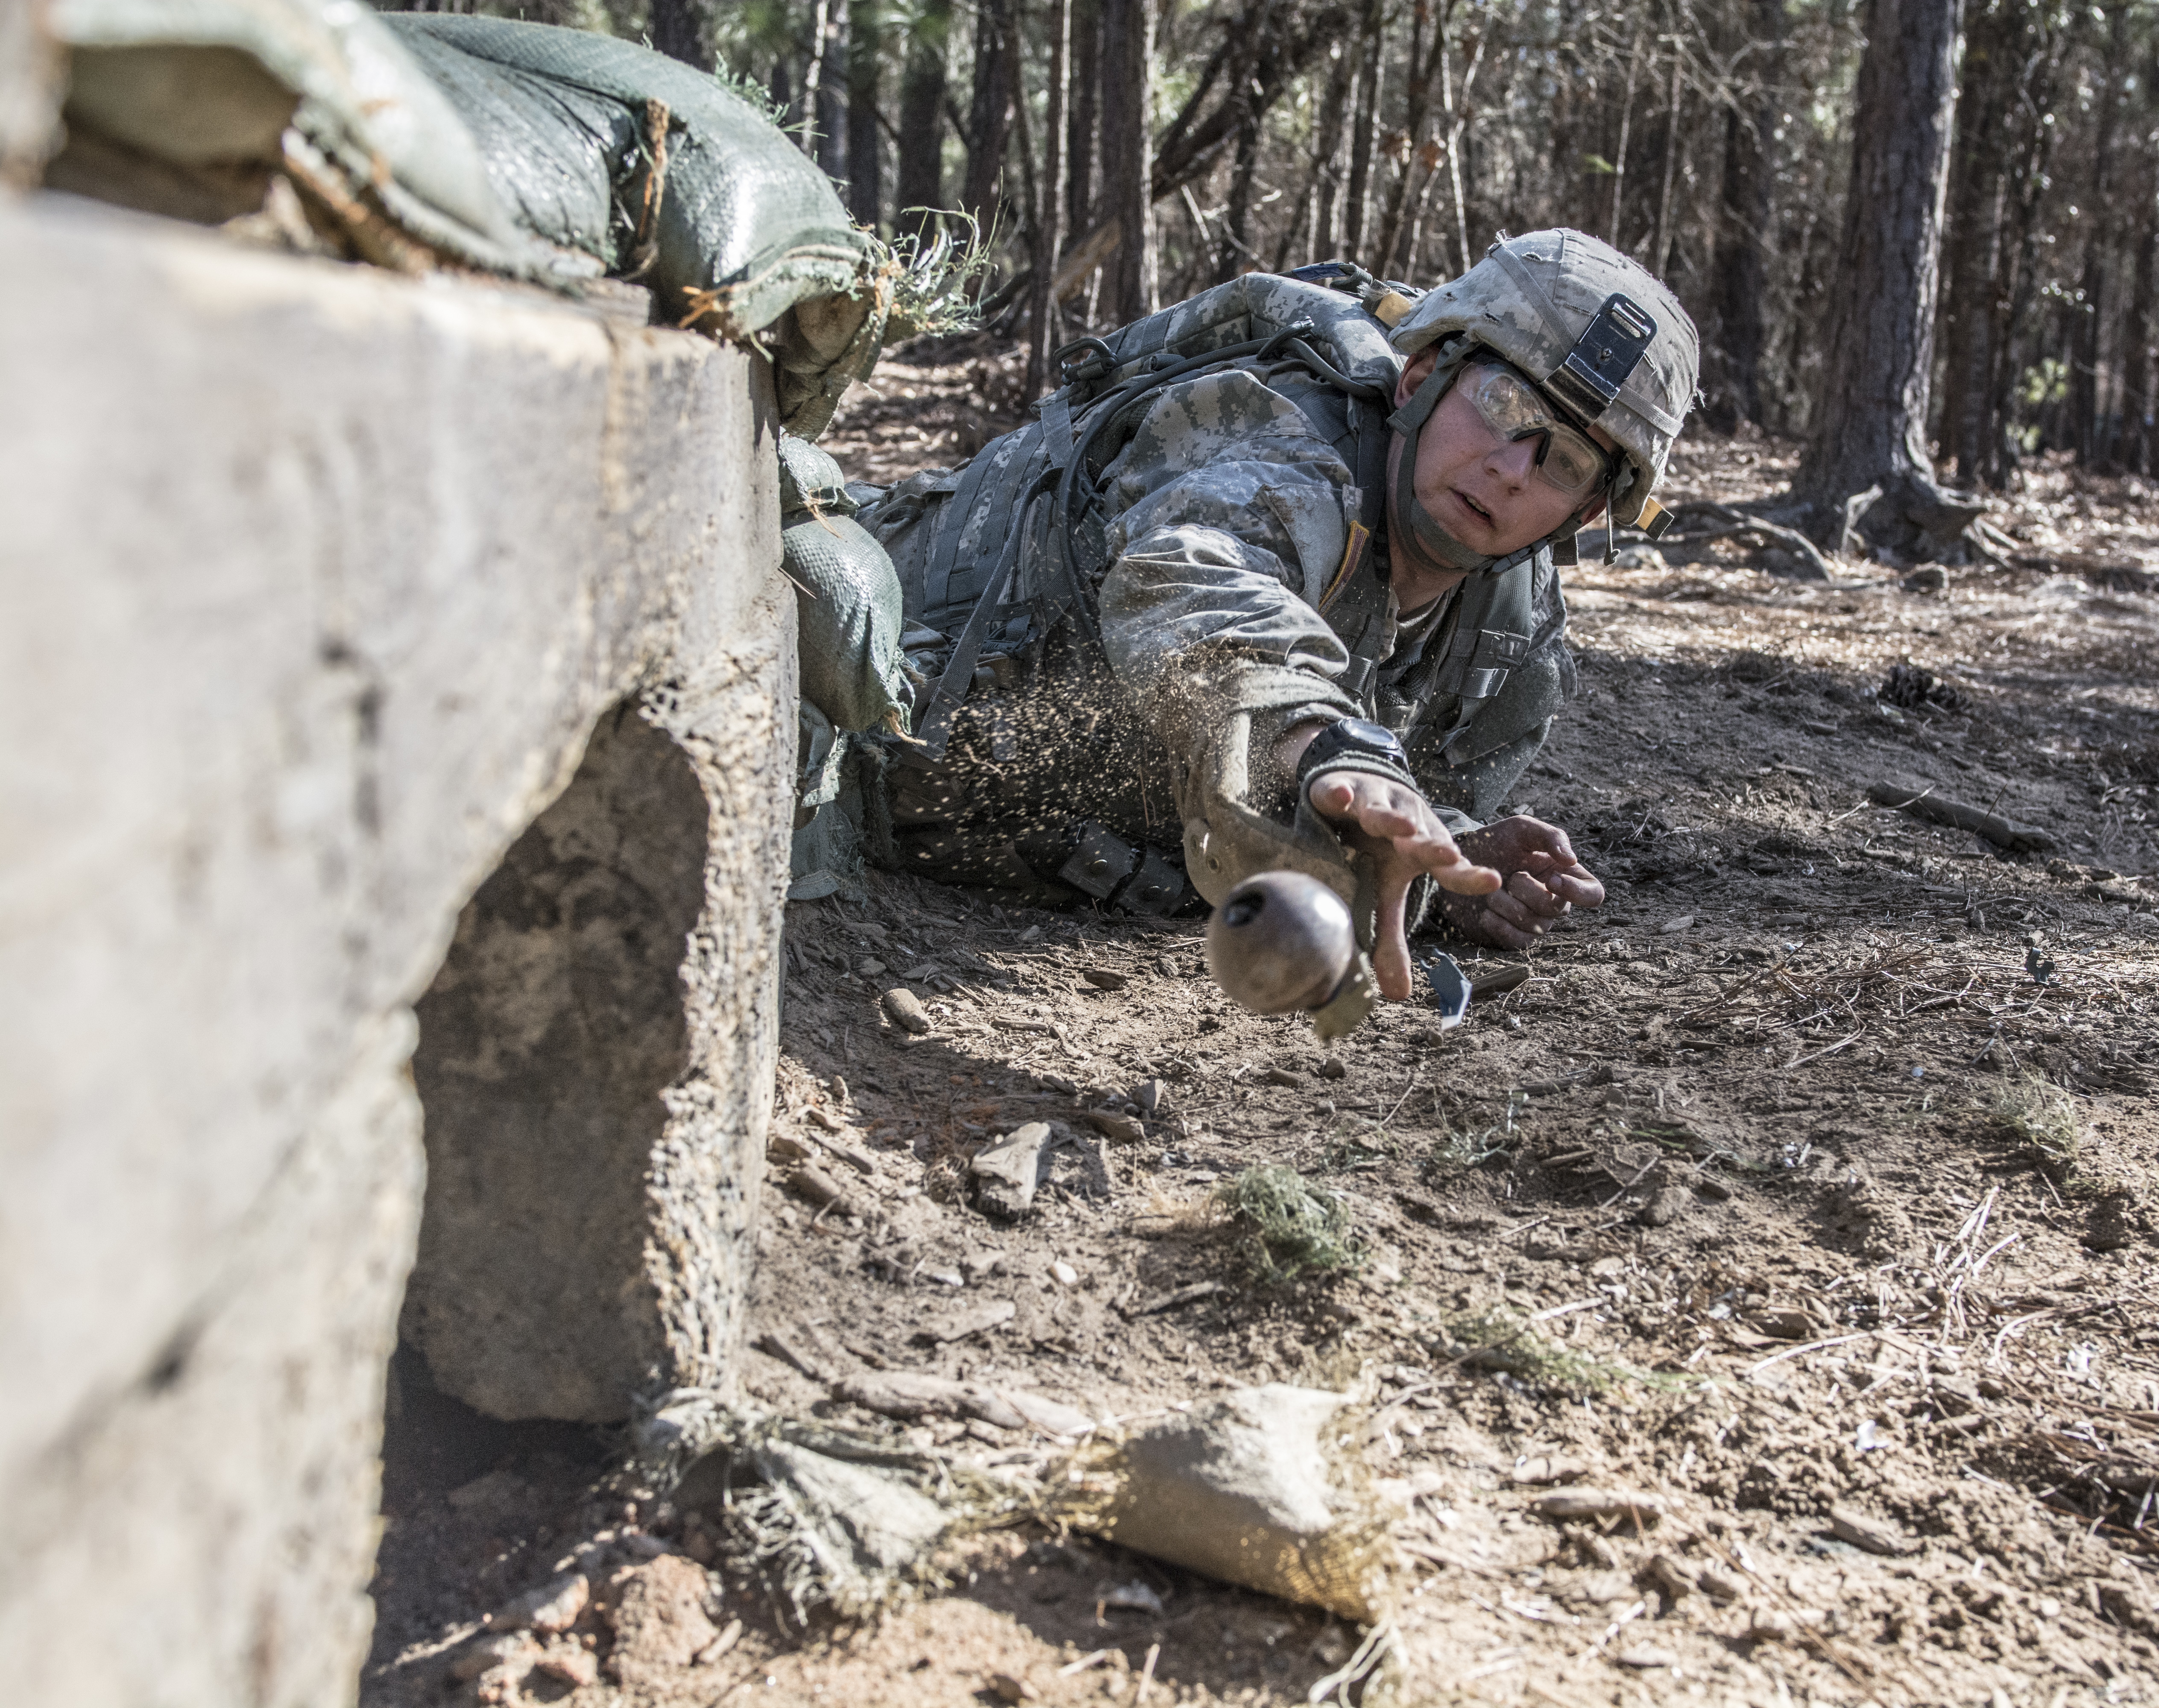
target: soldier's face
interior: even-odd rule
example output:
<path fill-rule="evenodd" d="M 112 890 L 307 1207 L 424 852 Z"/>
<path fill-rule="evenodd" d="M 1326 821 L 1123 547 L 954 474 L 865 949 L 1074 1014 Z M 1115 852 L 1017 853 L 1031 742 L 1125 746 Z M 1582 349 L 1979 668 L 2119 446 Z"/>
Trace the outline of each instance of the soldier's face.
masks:
<path fill-rule="evenodd" d="M 1536 475 L 1537 439 L 1506 440 L 1488 427 L 1462 386 L 1451 386 L 1420 435 L 1415 474 L 1415 492 L 1428 513 L 1461 544 L 1487 556 L 1503 556 L 1550 534 L 1576 510 L 1576 500 Z M 1433 366 L 1437 352 L 1426 351 L 1408 365 L 1398 386 L 1396 405 L 1405 404 Z M 1602 511 L 1602 494 L 1580 508 L 1579 520 L 1587 522 Z M 1608 452 L 1617 443 L 1602 429 L 1592 429 L 1592 437 Z"/>

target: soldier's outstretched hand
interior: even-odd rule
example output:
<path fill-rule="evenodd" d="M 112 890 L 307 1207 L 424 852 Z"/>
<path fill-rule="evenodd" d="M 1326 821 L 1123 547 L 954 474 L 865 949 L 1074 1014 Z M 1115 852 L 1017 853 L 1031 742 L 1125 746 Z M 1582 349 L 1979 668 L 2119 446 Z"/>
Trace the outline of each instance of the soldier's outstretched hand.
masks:
<path fill-rule="evenodd" d="M 1307 795 L 1316 812 L 1341 826 L 1345 841 L 1375 857 L 1378 866 L 1378 898 L 1374 967 L 1381 995 L 1390 1001 L 1407 1000 L 1414 985 L 1405 928 L 1406 897 L 1414 878 L 1428 873 L 1454 898 L 1479 908 L 1502 887 L 1502 873 L 1468 857 L 1421 794 L 1414 789 L 1362 769 L 1319 772 L 1309 780 Z"/>
<path fill-rule="evenodd" d="M 1575 907 L 1596 908 L 1606 899 L 1603 884 L 1579 862 L 1563 829 L 1532 817 L 1517 815 L 1462 835 L 1457 841 L 1463 853 L 1503 873 L 1504 883 L 1477 894 L 1457 893 L 1442 898 L 1442 911 L 1454 928 L 1472 940 L 1498 947 L 1521 950 L 1530 948 L 1551 925 Z"/>

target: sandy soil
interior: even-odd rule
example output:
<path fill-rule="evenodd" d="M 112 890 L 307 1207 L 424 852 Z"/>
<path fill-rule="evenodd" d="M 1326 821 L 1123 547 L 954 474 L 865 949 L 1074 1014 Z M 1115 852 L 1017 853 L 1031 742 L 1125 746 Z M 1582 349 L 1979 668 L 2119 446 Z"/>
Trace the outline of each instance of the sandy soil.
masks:
<path fill-rule="evenodd" d="M 782 1075 L 753 1335 L 744 1386 L 757 1401 L 981 1455 L 1020 1445 L 984 1423 L 899 1426 L 834 1401 L 823 1379 L 884 1365 L 1033 1390 L 1106 1419 L 1270 1379 L 1361 1388 L 1368 1460 L 1398 1498 L 1408 1572 L 1393 1675 L 1409 1701 L 2062 1704 L 2158 1701 L 2159 1276 L 2159 696 L 2152 685 L 2159 523 L 2151 489 L 2043 468 L 1995 519 L 2015 550 L 1913 590 L 1883 565 L 1846 564 L 1830 584 L 1778 578 L 1739 536 L 1583 565 L 1569 582 L 1582 694 L 1523 790 L 1525 805 L 1569 827 L 1613 897 L 1522 961 L 1463 954 L 1479 981 L 1519 964 L 1527 976 L 1443 1033 L 1414 1007 L 1390 1007 L 1329 1052 L 1302 1022 L 1247 1017 L 1204 979 L 1199 927 L 1000 910 L 964 892 L 871 876 L 867 898 L 791 907 Z M 446 1679 L 480 1619 L 597 1537 L 618 1585 L 556 1643 L 595 1658 L 526 1677 L 526 1699 L 619 1703 L 1302 1702 L 1361 1634 L 1327 1617 L 1038 1525 L 979 1537 L 930 1592 L 869 1623 L 795 1628 L 691 1518 L 604 1474 L 605 1442 L 462 1420 L 401 1365 L 371 1705 L 517 1695 Z M 852 474 L 880 479 L 965 455 L 998 426 L 978 399 L 1009 396 L 1008 360 L 966 351 L 886 368 L 829 441 Z M 1256 1163 L 1288 1162 L 1349 1205 L 1367 1252 L 1357 1272 L 1256 1287 L 1211 1194 Z M 626 1582 L 661 1548 L 713 1560 L 703 1619 L 742 1629 L 687 1665 L 618 1659 L 652 1648 Z M 1028 1120 L 1074 1134 L 1028 1219 L 993 1223 L 966 1203 L 966 1159 Z M 1781 487 L 1790 448 L 1705 440 L 1682 448 L 1680 493 L 1737 502 Z M 1985 809 L 2053 841 L 2028 857 L 1869 800 L 1871 784 Z M 1660 1512 L 1557 1523 L 1534 1505 L 1552 1480 L 1655 1496 Z M 878 999 L 903 980 L 928 1007 L 929 1035 L 897 1032 Z M 817 1209 L 785 1185 L 805 1161 L 845 1184 L 846 1206 Z"/>

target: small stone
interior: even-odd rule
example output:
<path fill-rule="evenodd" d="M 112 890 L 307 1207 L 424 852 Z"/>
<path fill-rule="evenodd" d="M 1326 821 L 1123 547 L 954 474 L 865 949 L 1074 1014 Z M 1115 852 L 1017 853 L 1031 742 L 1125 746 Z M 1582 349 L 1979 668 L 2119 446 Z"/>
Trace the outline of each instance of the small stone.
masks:
<path fill-rule="evenodd" d="M 573 1643 L 552 1647 L 542 1652 L 532 1669 L 576 1688 L 598 1684 L 599 1675 L 598 1660 L 591 1652 Z"/>
<path fill-rule="evenodd" d="M 1348 1071 L 1346 1065 L 1339 1057 L 1330 1056 L 1323 1062 L 1318 1070 L 1320 1077 L 1326 1079 L 1338 1081 L 1346 1079 Z"/>
<path fill-rule="evenodd" d="M 1598 1259 L 1589 1266 L 1588 1273 L 1592 1278 L 1601 1280 L 1613 1279 L 1624 1273 L 1627 1265 L 1624 1258 L 1614 1255 Z"/>
<path fill-rule="evenodd" d="M 1695 1576 L 1695 1588 L 1715 1601 L 1726 1603 L 1735 1602 L 1743 1598 L 1747 1592 L 1747 1586 L 1742 1578 L 1723 1567 L 1712 1564 L 1703 1567 Z"/>
<path fill-rule="evenodd" d="M 608 1612 L 616 1638 L 608 1665 L 619 1681 L 631 1685 L 658 1684 L 676 1668 L 686 1666 L 719 1634 L 704 1609 L 712 1581 L 705 1570 L 686 1557 L 670 1554 L 624 1573 Z"/>
<path fill-rule="evenodd" d="M 1519 1459 L 1512 1473 L 1513 1481 L 1522 1485 L 1542 1486 L 1573 1482 L 1587 1474 L 1590 1467 L 1586 1462 L 1562 1456 L 1538 1455 Z"/>
<path fill-rule="evenodd" d="M 788 1177 L 787 1189 L 820 1209 L 829 1209 L 837 1214 L 852 1214 L 856 1211 L 845 1190 L 831 1177 L 814 1167 L 805 1166 L 796 1169 Z"/>
<path fill-rule="evenodd" d="M 1697 1586 L 1696 1574 L 1686 1563 L 1670 1553 L 1661 1552 L 1652 1557 L 1646 1569 L 1646 1574 L 1653 1582 L 1675 1598 L 1692 1592 Z"/>
<path fill-rule="evenodd" d="M 562 1576 L 512 1600 L 489 1618 L 487 1628 L 494 1631 L 531 1630 L 545 1634 L 553 1634 L 568 1629 L 583 1612 L 590 1600 L 590 1582 L 582 1572 L 572 1572 Z"/>
<path fill-rule="evenodd" d="M 1061 1260 L 1052 1261 L 1049 1269 L 1049 1272 L 1053 1279 L 1060 1285 L 1069 1286 L 1076 1285 L 1080 1278 L 1078 1271 L 1068 1263 Z"/>
<path fill-rule="evenodd" d="M 1053 1135 L 1048 1123 L 1028 1122 L 976 1157 L 969 1165 L 976 1203 L 988 1214 L 1013 1219 L 1027 1214 L 1032 1208 L 1039 1177 L 1043 1154 Z"/>
<path fill-rule="evenodd" d="M 1663 1514 L 1665 1505 L 1659 1496 L 1633 1491 L 1602 1489 L 1578 1486 L 1555 1490 L 1533 1502 L 1534 1509 L 1545 1518 L 1564 1521 L 1618 1517 L 1639 1520 L 1654 1520 Z"/>
<path fill-rule="evenodd" d="M 1752 1319 L 1755 1326 L 1763 1333 L 1782 1339 L 1801 1341 L 1813 1338 L 1820 1326 L 1810 1313 L 1795 1307 L 1758 1312 Z"/>
<path fill-rule="evenodd" d="M 1144 1137 L 1144 1129 L 1139 1121 L 1112 1110 L 1095 1109 L 1084 1111 L 1081 1117 L 1105 1136 L 1119 1142 L 1136 1142 Z"/>
<path fill-rule="evenodd" d="M 1671 1651 L 1651 1646 L 1639 1646 L 1622 1651 L 1614 1657 L 1618 1664 L 1629 1668 L 1644 1670 L 1675 1667 L 1678 1663 L 1678 1657 Z"/>
<path fill-rule="evenodd" d="M 874 978 L 887 970 L 885 962 L 872 957 L 865 959 L 858 964 L 857 970 L 861 976 L 867 978 Z"/>
<path fill-rule="evenodd" d="M 989 1675 L 988 1688 L 999 1700 L 1009 1705 L 1041 1700 L 1040 1691 L 1027 1680 L 998 1671 Z"/>
<path fill-rule="evenodd" d="M 1168 1087 L 1159 1079 L 1149 1079 L 1133 1087 L 1128 1100 L 1137 1106 L 1147 1119 L 1158 1119 L 1171 1111 L 1173 1100 Z"/>
<path fill-rule="evenodd" d="M 1288 1088 L 1301 1087 L 1306 1081 L 1302 1074 L 1278 1067 L 1269 1067 L 1261 1076 L 1265 1083 Z"/>
<path fill-rule="evenodd" d="M 1695 924 L 1696 916 L 1690 914 L 1676 916 L 1666 921 L 1658 928 L 1659 934 L 1674 934 L 1685 930 Z"/>
<path fill-rule="evenodd" d="M 1693 1193 L 1687 1187 L 1674 1185 L 1662 1188 L 1653 1195 L 1637 1214 L 1636 1220 L 1644 1226 L 1657 1228 L 1668 1225 L 1682 1215 L 1693 1203 Z"/>
<path fill-rule="evenodd" d="M 1711 1203 L 1722 1203 L 1729 1200 L 1732 1195 L 1731 1188 L 1725 1183 L 1711 1177 L 1706 1176 L 1696 1180 L 1692 1188 L 1696 1195 L 1702 1200 Z"/>
<path fill-rule="evenodd" d="M 931 1321 L 915 1331 L 914 1337 L 948 1344 L 997 1328 L 1013 1319 L 1017 1307 L 1009 1300 L 991 1302 L 972 1309 Z"/>
<path fill-rule="evenodd" d="M 894 1024 L 911 1034 L 924 1035 L 931 1030 L 931 1022 L 920 1001 L 913 991 L 903 986 L 896 986 L 885 991 L 881 1000 L 885 1012 Z"/>
<path fill-rule="evenodd" d="M 1776 1608 L 1758 1608 L 1751 1614 L 1749 1635 L 1756 1638 L 1789 1638 L 1796 1635 L 1800 1629 L 1816 1628 L 1826 1623 L 1826 1615 L 1821 1610 L 1801 1607 L 1788 1611 Z"/>
<path fill-rule="evenodd" d="M 498 1666 L 513 1669 L 520 1673 L 529 1669 L 540 1654 L 539 1645 L 526 1633 L 521 1631 L 483 1639 L 456 1655 L 450 1666 L 451 1677 L 460 1682 L 469 1682 Z"/>
<path fill-rule="evenodd" d="M 1866 1551 L 1879 1555 L 1893 1556 L 1912 1552 L 1912 1545 L 1892 1524 L 1872 1517 L 1850 1506 L 1831 1506 L 1829 1515 L 1831 1531 L 1837 1538 Z"/>
<path fill-rule="evenodd" d="M 1089 983 L 1103 991 L 1119 991 L 1126 989 L 1131 982 L 1129 976 L 1107 968 L 1090 966 L 1081 969 L 1081 976 Z"/>

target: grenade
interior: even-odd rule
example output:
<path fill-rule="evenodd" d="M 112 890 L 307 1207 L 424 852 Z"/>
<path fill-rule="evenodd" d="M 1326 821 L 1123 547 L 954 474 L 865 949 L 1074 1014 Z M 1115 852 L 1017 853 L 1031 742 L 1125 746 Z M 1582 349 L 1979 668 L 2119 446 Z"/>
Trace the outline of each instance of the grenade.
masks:
<path fill-rule="evenodd" d="M 1207 931 L 1207 963 L 1210 974 L 1224 994 L 1256 1014 L 1276 1015 L 1321 1008 L 1341 989 L 1357 956 L 1356 934 L 1349 908 L 1335 893 L 1313 877 L 1280 869 L 1258 874 L 1236 887 L 1212 915 Z"/>

